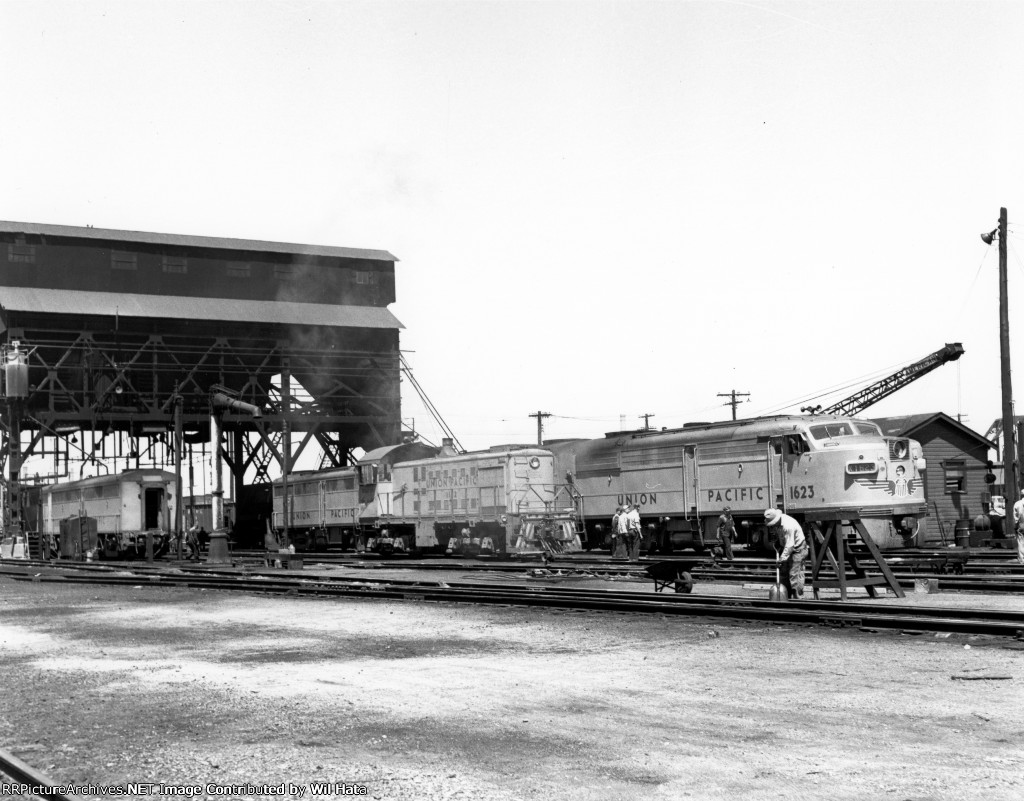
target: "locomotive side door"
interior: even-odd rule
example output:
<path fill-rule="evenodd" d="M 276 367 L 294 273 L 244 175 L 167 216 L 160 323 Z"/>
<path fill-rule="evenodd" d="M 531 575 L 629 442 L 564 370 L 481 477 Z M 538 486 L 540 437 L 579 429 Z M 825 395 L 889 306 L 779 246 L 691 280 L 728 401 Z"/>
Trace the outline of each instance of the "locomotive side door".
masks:
<path fill-rule="evenodd" d="M 164 491 L 162 487 L 145 487 L 144 492 L 144 519 L 143 530 L 156 529 L 161 529 L 164 516 Z"/>
<path fill-rule="evenodd" d="M 770 498 L 769 506 L 780 509 L 788 514 L 788 501 L 786 489 L 786 473 L 784 461 L 785 443 L 785 437 L 772 437 L 769 441 L 767 447 L 767 457 L 770 468 L 770 484 L 769 488 Z"/>
<path fill-rule="evenodd" d="M 772 464 L 775 478 L 773 485 L 776 501 L 774 505 L 789 514 L 791 501 L 809 497 L 808 492 L 813 493 L 813 487 L 798 486 L 800 481 L 793 482 L 792 476 L 799 467 L 803 456 L 810 449 L 806 440 L 799 432 L 771 438 L 771 448 L 769 457 Z"/>
<path fill-rule="evenodd" d="M 682 508 L 686 518 L 699 517 L 700 494 L 699 489 L 699 478 L 696 468 L 695 446 L 685 446 L 684 451 L 682 480 L 683 494 L 683 503 Z"/>

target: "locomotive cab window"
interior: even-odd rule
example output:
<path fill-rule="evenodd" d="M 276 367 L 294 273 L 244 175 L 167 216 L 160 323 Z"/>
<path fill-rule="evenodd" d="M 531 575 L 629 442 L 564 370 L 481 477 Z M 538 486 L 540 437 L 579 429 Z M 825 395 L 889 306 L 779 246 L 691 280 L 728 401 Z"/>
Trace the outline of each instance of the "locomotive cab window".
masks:
<path fill-rule="evenodd" d="M 367 485 L 377 483 L 377 473 L 378 475 L 377 465 L 362 465 L 358 467 L 359 473 L 360 485 Z"/>
<path fill-rule="evenodd" d="M 793 434 L 795 435 L 785 435 L 779 438 L 774 438 L 770 441 L 773 452 L 777 455 L 798 455 L 811 451 L 809 444 L 803 435 Z"/>
<path fill-rule="evenodd" d="M 811 426 L 809 430 L 812 437 L 816 440 L 825 440 L 834 438 L 854 435 L 854 431 L 850 423 L 844 421 Z"/>
<path fill-rule="evenodd" d="M 800 455 L 810 451 L 810 447 L 808 443 L 802 435 L 787 435 L 785 438 L 785 450 L 788 455 Z"/>

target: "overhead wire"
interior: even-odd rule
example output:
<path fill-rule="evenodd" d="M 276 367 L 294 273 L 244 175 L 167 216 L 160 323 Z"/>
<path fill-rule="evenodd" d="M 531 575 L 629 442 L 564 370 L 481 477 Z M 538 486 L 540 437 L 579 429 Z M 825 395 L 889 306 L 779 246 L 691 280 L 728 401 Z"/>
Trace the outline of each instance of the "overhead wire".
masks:
<path fill-rule="evenodd" d="M 460 451 L 465 452 L 464 447 L 428 396 L 413 374 L 412 369 L 404 355 L 399 353 L 402 372 L 408 379 L 419 396 L 421 401 L 445 434 Z"/>
<path fill-rule="evenodd" d="M 972 296 L 974 289 L 981 274 L 983 267 L 991 249 L 989 247 L 985 247 L 984 251 L 977 270 L 973 279 L 967 291 L 964 295 L 964 302 L 953 321 L 959 321 L 962 317 Z"/>

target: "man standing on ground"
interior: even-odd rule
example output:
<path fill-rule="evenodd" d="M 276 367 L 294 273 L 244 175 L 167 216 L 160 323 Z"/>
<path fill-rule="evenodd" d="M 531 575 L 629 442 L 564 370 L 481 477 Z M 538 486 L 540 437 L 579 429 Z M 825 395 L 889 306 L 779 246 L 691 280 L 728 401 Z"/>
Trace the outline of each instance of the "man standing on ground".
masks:
<path fill-rule="evenodd" d="M 642 536 L 639 508 L 636 504 L 629 506 L 626 513 L 628 530 L 627 537 L 627 553 L 629 561 L 634 562 L 639 562 L 639 552 Z"/>
<path fill-rule="evenodd" d="M 800 525 L 795 519 L 777 509 L 767 509 L 764 513 L 765 523 L 769 531 L 776 539 L 776 550 L 781 550 L 781 554 L 778 558 L 781 563 L 780 570 L 780 581 L 786 587 L 790 598 L 799 599 L 803 598 L 804 578 L 804 563 L 807 558 L 809 550 L 808 543 Z"/>
<path fill-rule="evenodd" d="M 1021 492 L 1021 499 L 1016 502 L 1013 507 L 1013 515 L 1017 545 L 1017 549 L 1018 561 L 1024 565 L 1024 489 Z"/>
<path fill-rule="evenodd" d="M 733 561 L 732 545 L 732 541 L 736 534 L 735 524 L 730 507 L 726 506 L 719 518 L 718 523 L 718 535 L 723 552 L 724 558 L 729 561 Z"/>
<path fill-rule="evenodd" d="M 623 504 L 622 509 L 617 518 L 617 535 L 615 547 L 612 558 L 621 559 L 628 558 L 629 512 L 629 504 Z"/>

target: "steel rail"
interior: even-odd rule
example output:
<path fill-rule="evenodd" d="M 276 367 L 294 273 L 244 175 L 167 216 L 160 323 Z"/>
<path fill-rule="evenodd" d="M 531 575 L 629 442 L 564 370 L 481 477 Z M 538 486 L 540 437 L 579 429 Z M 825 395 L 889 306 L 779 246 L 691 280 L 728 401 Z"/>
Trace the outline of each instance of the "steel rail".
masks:
<path fill-rule="evenodd" d="M 20 580 L 150 587 L 167 586 L 309 596 L 354 597 L 540 607 L 710 617 L 868 629 L 888 629 L 975 634 L 1019 638 L 1024 636 L 1024 613 L 990 610 L 939 609 L 932 607 L 895 607 L 869 603 L 845 604 L 828 601 L 793 601 L 781 603 L 747 598 L 597 591 L 558 587 L 523 587 L 514 585 L 440 584 L 391 580 L 371 582 L 357 580 L 329 581 L 294 578 L 259 579 L 191 574 L 132 576 L 101 574 L 34 575 L 18 571 L 0 570 L 0 574 Z"/>
<path fill-rule="evenodd" d="M 382 561 L 335 557 L 321 563 L 339 565 L 370 571 L 380 569 L 401 569 L 431 571 L 449 570 L 508 572 L 516 572 L 544 566 L 552 570 L 573 570 L 588 571 L 598 574 L 623 575 L 644 572 L 646 567 L 663 561 L 678 561 L 673 558 L 640 560 L 639 564 L 593 560 L 568 560 L 554 559 L 545 564 L 540 562 L 476 561 L 467 563 L 440 560 L 422 561 Z M 983 573 L 973 574 L 944 573 L 931 571 L 902 570 L 897 567 L 892 570 L 902 588 L 913 588 L 918 579 L 939 579 L 944 588 L 950 590 L 1001 593 L 1024 593 L 1024 575 Z M 697 565 L 690 570 L 692 577 L 721 582 L 752 581 L 766 581 L 770 583 L 774 580 L 774 563 L 767 560 L 757 560 L 726 566 L 720 562 L 712 563 L 705 566 Z M 834 578 L 832 567 L 825 565 L 821 575 L 825 579 Z M 882 575 L 869 565 L 865 565 L 866 574 L 872 576 Z M 679 561 L 694 561 L 691 557 Z M 857 578 L 851 573 L 847 573 L 852 578 Z"/>
<path fill-rule="evenodd" d="M 12 779 L 15 785 L 23 785 L 28 788 L 27 793 L 33 796 L 56 801 L 69 801 L 69 796 L 58 792 L 57 788 L 63 786 L 53 781 L 6 750 L 0 748 L 0 772 Z"/>
<path fill-rule="evenodd" d="M 917 580 L 938 580 L 943 590 L 1003 594 L 1024 593 L 1024 576 L 981 574 L 972 575 L 929 572 L 907 572 L 893 570 L 900 587 L 913 589 Z M 540 563 L 478 562 L 403 562 L 363 561 L 357 559 L 329 563 L 367 571 L 390 570 L 450 571 L 516 573 L 540 568 Z M 756 583 L 773 583 L 775 575 L 768 562 L 694 567 L 690 572 L 695 579 L 723 583 L 751 582 Z M 87 563 L 57 560 L 18 560 L 0 560 L 0 564 L 61 567 L 102 572 L 124 570 L 162 572 L 179 564 L 171 562 L 95 562 Z M 628 564 L 603 562 L 563 564 L 551 561 L 546 568 L 555 571 L 575 571 L 581 575 L 589 574 L 597 578 L 635 575 L 647 580 L 646 568 L 655 561 Z M 229 575 L 238 575 L 233 570 L 190 563 L 179 568 Z M 259 573 L 261 568 L 242 564 L 237 568 L 252 574 Z M 826 565 L 821 574 L 822 579 L 834 579 L 834 572 Z M 846 573 L 851 580 L 857 578 L 852 573 Z M 867 569 L 867 575 L 880 575 Z"/>

